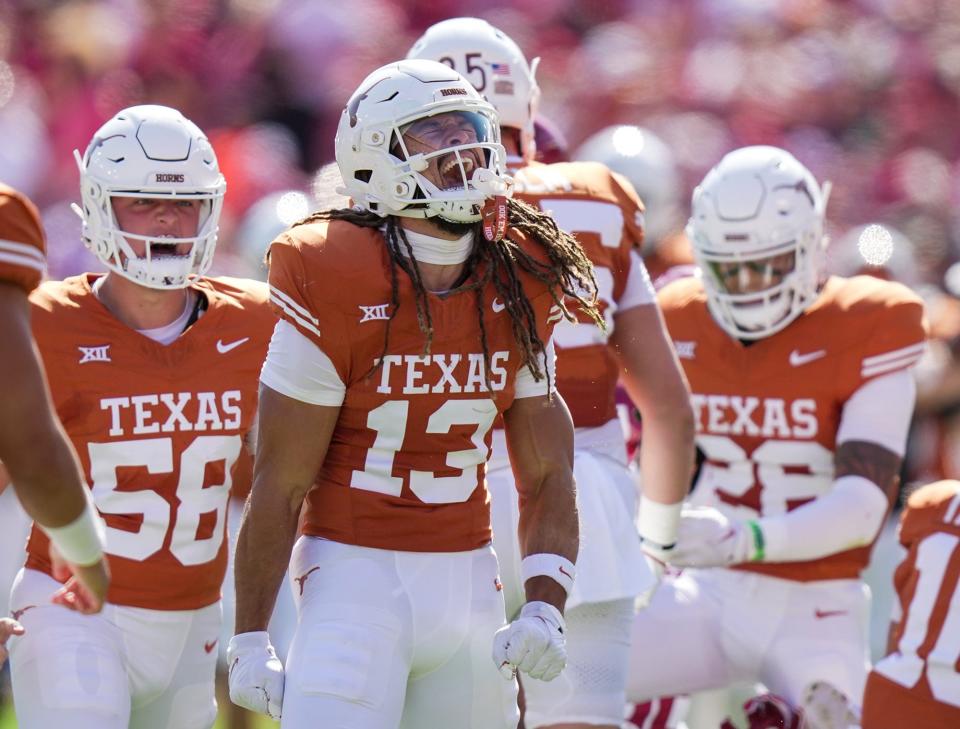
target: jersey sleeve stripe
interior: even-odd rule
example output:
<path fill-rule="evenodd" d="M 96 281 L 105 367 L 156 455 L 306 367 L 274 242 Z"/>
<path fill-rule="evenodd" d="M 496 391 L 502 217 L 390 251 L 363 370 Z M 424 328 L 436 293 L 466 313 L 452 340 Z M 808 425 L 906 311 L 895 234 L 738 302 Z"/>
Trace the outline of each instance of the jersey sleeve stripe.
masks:
<path fill-rule="evenodd" d="M 43 272 L 45 267 L 42 261 L 39 262 L 29 257 L 4 252 L 0 249 L 0 263 L 4 263 L 23 267 L 38 271 Z"/>
<path fill-rule="evenodd" d="M 914 354 L 902 356 L 898 359 L 871 366 L 864 366 L 861 371 L 861 377 L 871 377 L 880 374 L 906 368 L 918 362 L 922 356 L 923 352 L 921 351 Z"/>
<path fill-rule="evenodd" d="M 565 319 L 562 309 L 557 305 L 553 305 L 548 313 L 547 323 L 559 322 Z"/>
<path fill-rule="evenodd" d="M 3 252 L 27 257 L 33 259 L 39 264 L 39 268 L 42 269 L 45 260 L 42 252 L 32 245 L 10 240 L 0 239 L 0 252 Z M 31 267 L 37 267 L 35 264 Z"/>
<path fill-rule="evenodd" d="M 292 306 L 275 294 L 279 293 L 271 287 L 272 291 L 274 292 L 271 296 L 271 302 L 275 304 L 284 314 L 294 321 L 297 325 L 319 337 L 321 336 L 320 330 L 312 323 L 298 313 L 297 309 L 303 310 L 301 307 Z M 313 317 L 309 317 L 313 322 L 318 323 Z"/>
<path fill-rule="evenodd" d="M 900 369 L 904 369 L 916 364 L 922 356 L 918 354 L 911 357 L 905 358 L 880 365 L 872 367 L 865 367 L 861 369 L 861 377 L 872 377 L 876 375 L 894 371 Z"/>
<path fill-rule="evenodd" d="M 278 299 L 284 303 L 286 307 L 290 308 L 295 311 L 303 318 L 310 321 L 315 325 L 319 325 L 319 320 L 311 315 L 309 311 L 297 303 L 288 295 L 276 287 L 271 285 L 270 290 L 273 298 Z"/>
<path fill-rule="evenodd" d="M 955 523 L 955 519 L 957 519 L 958 511 L 960 511 L 960 493 L 957 493 L 951 500 L 945 513 L 943 521 L 948 524 Z"/>
<path fill-rule="evenodd" d="M 879 355 L 864 358 L 862 363 L 864 368 L 880 365 L 882 363 L 915 353 L 922 353 L 926 344 L 922 342 L 895 350 Z"/>

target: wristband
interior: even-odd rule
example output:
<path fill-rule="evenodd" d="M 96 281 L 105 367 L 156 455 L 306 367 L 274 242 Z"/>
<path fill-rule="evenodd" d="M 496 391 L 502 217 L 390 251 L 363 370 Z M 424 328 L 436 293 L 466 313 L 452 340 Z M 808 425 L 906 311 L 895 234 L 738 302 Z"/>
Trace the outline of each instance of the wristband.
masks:
<path fill-rule="evenodd" d="M 73 521 L 63 527 L 42 527 L 66 562 L 80 566 L 90 566 L 101 560 L 106 542 L 105 526 L 94 505 L 89 490 L 84 487 L 87 503 L 81 514 Z"/>
<path fill-rule="evenodd" d="M 754 547 L 754 552 L 748 561 L 763 561 L 765 557 L 765 541 L 762 529 L 757 521 L 750 520 L 746 522 L 752 532 Z"/>
<path fill-rule="evenodd" d="M 651 542 L 665 550 L 670 549 L 675 545 L 676 541 L 683 503 L 682 501 L 670 504 L 664 504 L 652 500 L 641 494 L 638 523 L 638 532 L 643 540 Z"/>
<path fill-rule="evenodd" d="M 575 564 L 561 555 L 550 553 L 539 553 L 524 557 L 521 563 L 521 579 L 523 583 L 533 577 L 540 576 L 547 576 L 559 583 L 569 596 L 572 588 L 576 573 Z"/>

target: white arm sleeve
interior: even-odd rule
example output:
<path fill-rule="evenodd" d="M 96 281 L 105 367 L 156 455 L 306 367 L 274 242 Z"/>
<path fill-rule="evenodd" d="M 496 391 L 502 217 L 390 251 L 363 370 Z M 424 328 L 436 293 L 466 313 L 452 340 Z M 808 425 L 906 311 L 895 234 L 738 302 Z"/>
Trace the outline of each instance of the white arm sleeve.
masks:
<path fill-rule="evenodd" d="M 871 543 L 881 527 L 889 505 L 887 497 L 878 485 L 861 476 L 849 475 L 837 479 L 829 492 L 786 514 L 761 518 L 759 522 L 764 536 L 765 561 L 798 561 L 818 558 Z M 837 445 L 854 440 L 874 443 L 900 456 L 905 452 L 906 440 L 916 395 L 916 385 L 911 370 L 902 370 L 867 381 L 845 402 L 838 431 Z"/>
<path fill-rule="evenodd" d="M 837 445 L 849 441 L 865 441 L 875 443 L 900 456 L 905 454 L 907 436 L 916 398 L 916 383 L 912 369 L 906 369 L 872 379 L 860 386 L 844 405 L 837 436 Z"/>
<path fill-rule="evenodd" d="M 648 272 L 638 251 L 634 250 L 630 253 L 631 264 L 625 289 L 618 303 L 619 312 L 638 306 L 651 304 L 655 302 L 656 294 Z"/>
<path fill-rule="evenodd" d="M 539 381 L 535 380 L 532 374 L 527 366 L 522 366 L 516 377 L 515 386 L 515 399 L 537 396 L 548 395 L 547 377 Z M 556 357 L 552 336 L 547 344 L 545 353 L 546 365 L 546 370 L 549 374 L 549 380 L 552 392 L 556 391 L 555 371 Z"/>
<path fill-rule="evenodd" d="M 887 497 L 879 487 L 871 481 L 860 476 L 848 475 L 837 479 L 829 492 L 786 514 L 758 519 L 764 538 L 765 562 L 785 562 L 811 560 L 870 544 L 881 527 L 888 508 Z"/>
<path fill-rule="evenodd" d="M 311 404 L 329 406 L 340 406 L 344 400 L 346 388 L 330 358 L 309 339 L 288 322 L 281 320 L 276 324 L 270 343 L 266 359 L 261 371 L 260 382 L 283 395 Z"/>

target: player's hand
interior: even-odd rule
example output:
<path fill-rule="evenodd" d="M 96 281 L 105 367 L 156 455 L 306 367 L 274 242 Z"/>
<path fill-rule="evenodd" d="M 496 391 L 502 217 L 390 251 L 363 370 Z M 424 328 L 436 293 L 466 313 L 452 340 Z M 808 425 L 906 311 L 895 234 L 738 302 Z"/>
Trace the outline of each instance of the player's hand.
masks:
<path fill-rule="evenodd" d="M 25 631 L 22 625 L 13 618 L 0 618 L 0 669 L 3 666 L 8 656 L 8 652 L 6 648 L 6 644 L 10 636 L 15 635 L 22 635 Z"/>
<path fill-rule="evenodd" d="M 518 670 L 536 679 L 547 681 L 555 679 L 566 665 L 565 624 L 563 617 L 558 609 L 546 602 L 532 601 L 524 605 L 518 618 L 495 632 L 493 648 L 493 660 L 505 678 L 512 679 Z"/>
<path fill-rule="evenodd" d="M 234 704 L 255 712 L 266 714 L 275 721 L 280 721 L 284 689 L 284 668 L 270 642 L 268 633 L 264 631 L 236 634 L 229 642 L 227 652 L 228 678 L 230 699 Z"/>
<path fill-rule="evenodd" d="M 82 566 L 66 562 L 51 541 L 49 549 L 49 554 L 54 578 L 65 583 L 52 597 L 52 602 L 84 614 L 95 614 L 101 611 L 110 583 L 110 574 L 105 556 L 92 565 Z"/>
<path fill-rule="evenodd" d="M 678 567 L 714 567 L 760 560 L 763 556 L 762 534 L 756 522 L 742 522 L 729 519 L 718 510 L 711 507 L 699 506 L 685 506 L 680 520 L 676 544 L 667 556 L 670 565 Z"/>

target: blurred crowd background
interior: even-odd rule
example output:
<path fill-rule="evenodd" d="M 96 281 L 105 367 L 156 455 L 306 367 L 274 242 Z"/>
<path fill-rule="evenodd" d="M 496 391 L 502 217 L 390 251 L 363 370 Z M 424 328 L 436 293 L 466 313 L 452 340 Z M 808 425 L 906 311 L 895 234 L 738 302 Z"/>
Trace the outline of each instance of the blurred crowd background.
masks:
<path fill-rule="evenodd" d="M 960 375 L 951 377 L 960 324 L 960 266 L 960 215 L 960 2 L 943 0 L 483 0 L 0 0 L 0 178 L 28 193 L 41 207 L 49 238 L 50 276 L 57 278 L 100 267 L 79 243 L 79 220 L 68 206 L 79 198 L 73 149 L 83 150 L 93 132 L 120 108 L 141 102 L 174 105 L 208 132 L 229 185 L 215 272 L 263 277 L 262 255 L 278 224 L 302 217 L 314 204 L 309 196 L 315 172 L 334 157 L 333 139 L 342 104 L 364 76 L 379 65 L 402 57 L 427 26 L 448 16 L 477 15 L 508 31 L 530 58 L 540 56 L 541 113 L 556 154 L 573 153 L 590 135 L 611 124 L 640 124 L 664 140 L 677 168 L 649 186 L 671 211 L 665 227 L 681 231 L 691 188 L 726 151 L 747 144 L 771 143 L 792 151 L 820 179 L 834 183 L 829 207 L 830 267 L 848 274 L 865 267 L 907 283 L 928 297 L 935 342 L 918 408 L 935 416 L 921 424 L 912 477 L 958 475 L 952 422 L 960 399 Z"/>

